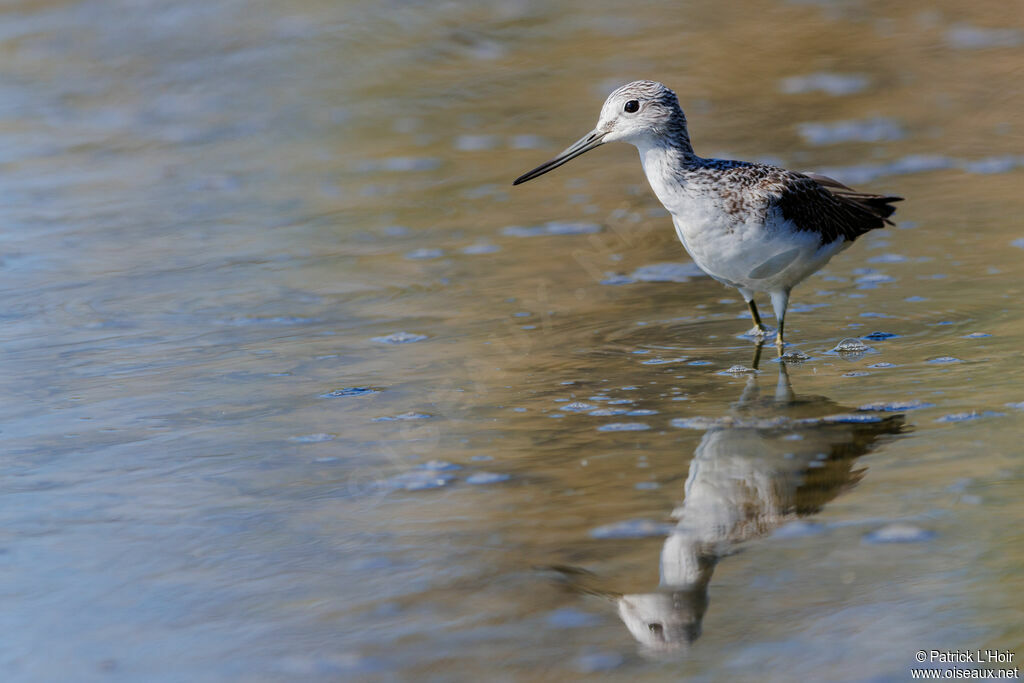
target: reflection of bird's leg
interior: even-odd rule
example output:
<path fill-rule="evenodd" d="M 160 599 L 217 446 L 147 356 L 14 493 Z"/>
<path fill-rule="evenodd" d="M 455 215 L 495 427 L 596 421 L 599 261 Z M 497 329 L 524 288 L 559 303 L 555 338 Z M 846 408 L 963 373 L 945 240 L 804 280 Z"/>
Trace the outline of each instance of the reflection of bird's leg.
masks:
<path fill-rule="evenodd" d="M 775 402 L 782 404 L 788 404 L 793 402 L 795 398 L 787 368 L 785 362 L 779 362 L 779 374 L 776 387 L 775 396 Z"/>
<path fill-rule="evenodd" d="M 741 406 L 756 401 L 760 393 L 760 388 L 757 381 L 757 377 L 755 373 L 750 373 L 747 378 L 746 384 L 736 405 Z"/>
<path fill-rule="evenodd" d="M 751 367 L 753 370 L 757 370 L 759 365 L 762 350 L 764 342 L 763 338 L 758 340 L 755 346 L 754 356 L 752 362 Z"/>

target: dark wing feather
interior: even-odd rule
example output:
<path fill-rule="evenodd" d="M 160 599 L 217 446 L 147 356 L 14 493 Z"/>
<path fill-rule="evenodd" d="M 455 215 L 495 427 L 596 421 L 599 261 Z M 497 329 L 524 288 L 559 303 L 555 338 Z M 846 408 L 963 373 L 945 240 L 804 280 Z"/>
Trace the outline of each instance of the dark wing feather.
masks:
<path fill-rule="evenodd" d="M 887 219 L 895 210 L 891 203 L 901 201 L 901 197 L 874 194 L 859 192 L 829 177 L 817 174 L 788 173 L 779 194 L 770 203 L 780 210 L 784 218 L 793 222 L 797 229 L 820 234 L 823 243 L 831 243 L 840 237 L 851 242 L 868 231 L 893 223 Z"/>

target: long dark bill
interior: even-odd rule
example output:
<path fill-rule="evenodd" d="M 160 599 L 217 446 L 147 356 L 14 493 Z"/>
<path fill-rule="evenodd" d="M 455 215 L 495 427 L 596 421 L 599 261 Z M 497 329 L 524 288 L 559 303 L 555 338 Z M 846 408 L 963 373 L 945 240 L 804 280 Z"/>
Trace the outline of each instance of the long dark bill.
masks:
<path fill-rule="evenodd" d="M 603 144 L 603 138 L 607 133 L 595 130 L 579 140 L 553 159 L 522 175 L 514 181 L 512 185 L 517 185 L 540 176 L 593 149 Z"/>

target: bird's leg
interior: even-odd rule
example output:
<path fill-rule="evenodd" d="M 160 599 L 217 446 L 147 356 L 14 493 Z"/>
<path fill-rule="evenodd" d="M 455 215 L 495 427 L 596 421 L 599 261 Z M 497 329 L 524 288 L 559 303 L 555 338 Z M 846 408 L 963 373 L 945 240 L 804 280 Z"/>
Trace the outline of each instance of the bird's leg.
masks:
<path fill-rule="evenodd" d="M 751 317 L 754 323 L 754 327 L 750 332 L 751 335 L 761 339 L 768 333 L 762 322 L 755 302 L 752 297 L 748 298 L 745 297 Z"/>
<path fill-rule="evenodd" d="M 779 356 L 781 357 L 783 353 L 784 343 L 784 326 L 786 311 L 788 307 L 789 294 L 789 290 L 780 290 L 770 293 L 774 311 L 778 322 L 777 333 L 775 342 Z"/>

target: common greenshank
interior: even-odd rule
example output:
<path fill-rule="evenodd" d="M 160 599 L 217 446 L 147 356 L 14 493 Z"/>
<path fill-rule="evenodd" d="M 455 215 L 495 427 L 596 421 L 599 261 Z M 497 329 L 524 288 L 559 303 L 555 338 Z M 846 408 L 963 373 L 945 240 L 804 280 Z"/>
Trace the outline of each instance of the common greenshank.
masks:
<path fill-rule="evenodd" d="M 888 219 L 901 197 L 859 192 L 831 178 L 813 173 L 798 173 L 770 165 L 740 161 L 701 158 L 695 154 L 689 138 L 686 119 L 674 92 L 659 82 L 639 80 L 618 88 L 605 101 L 596 128 L 551 160 L 515 179 L 514 186 L 535 178 L 605 143 L 620 141 L 637 146 L 645 173 L 657 197 L 671 215 L 678 237 L 696 264 L 713 278 L 740 291 L 755 325 L 751 332 L 761 343 L 767 334 L 754 300 L 755 292 L 768 293 L 777 319 L 776 345 L 781 356 L 784 345 L 783 330 L 791 290 L 864 233 L 891 223 Z"/>

